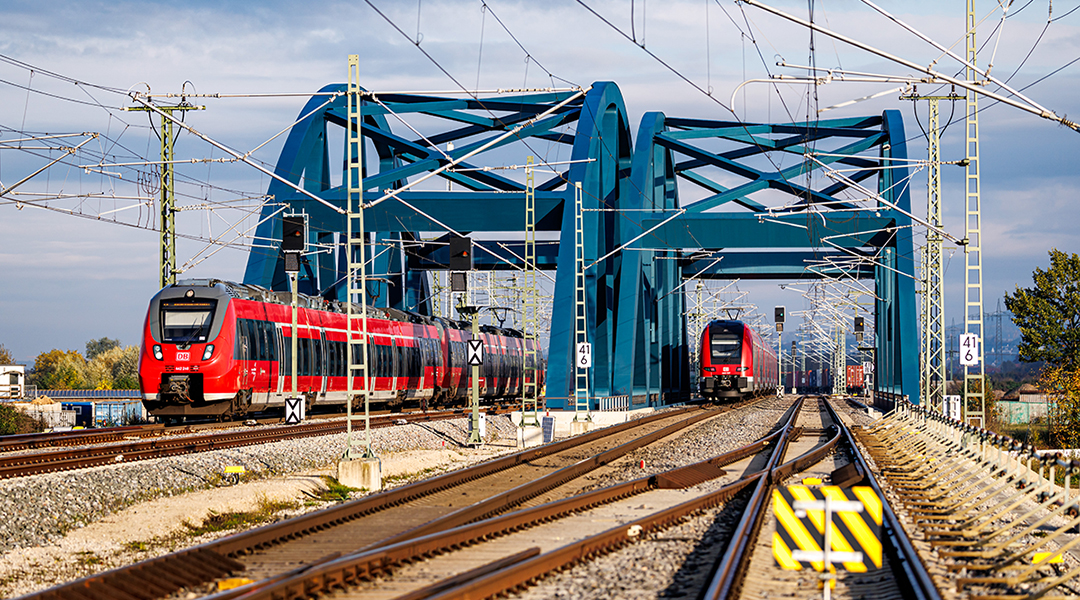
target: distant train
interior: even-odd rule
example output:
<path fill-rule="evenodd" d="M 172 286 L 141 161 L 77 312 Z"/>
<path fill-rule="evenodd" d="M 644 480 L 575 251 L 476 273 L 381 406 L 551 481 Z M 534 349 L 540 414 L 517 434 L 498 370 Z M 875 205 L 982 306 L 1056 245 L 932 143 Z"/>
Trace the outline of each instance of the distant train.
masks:
<path fill-rule="evenodd" d="M 270 291 L 257 286 L 207 279 L 182 280 L 161 290 L 151 301 L 144 326 L 139 375 L 143 402 L 149 414 L 168 419 L 198 416 L 231 418 L 284 405 L 285 398 L 291 395 L 291 293 Z M 471 338 L 470 326 L 464 322 L 389 309 L 368 308 L 368 350 L 373 383 L 370 401 L 392 409 L 408 403 L 423 408 L 464 404 L 471 387 L 471 369 L 467 364 L 467 343 Z M 298 312 L 297 389 L 308 407 L 335 404 L 342 406 L 347 402 L 346 305 L 301 295 Z M 483 325 L 481 336 L 485 350 L 478 383 L 482 400 L 521 396 L 527 371 L 524 364 L 526 341 L 519 331 Z M 535 347 L 536 364 L 528 365 L 537 378 L 535 390 L 542 389 L 544 372 L 540 349 Z M 363 389 L 362 376 L 354 375 L 353 392 Z M 353 349 L 358 357 L 361 347 L 358 337 Z"/>
<path fill-rule="evenodd" d="M 766 344 L 758 333 L 741 321 L 729 320 L 716 320 L 707 325 L 701 335 L 701 351 L 699 392 L 705 398 L 740 398 L 774 393 L 778 384 L 778 363 L 775 351 Z"/>

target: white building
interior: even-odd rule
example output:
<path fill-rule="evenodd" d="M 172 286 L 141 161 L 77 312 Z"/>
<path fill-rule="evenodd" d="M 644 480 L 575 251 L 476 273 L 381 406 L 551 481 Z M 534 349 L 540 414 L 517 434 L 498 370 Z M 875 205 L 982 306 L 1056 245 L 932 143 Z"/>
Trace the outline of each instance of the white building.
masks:
<path fill-rule="evenodd" d="M 23 398 L 25 390 L 25 365 L 0 365 L 0 401 L 9 401 Z"/>

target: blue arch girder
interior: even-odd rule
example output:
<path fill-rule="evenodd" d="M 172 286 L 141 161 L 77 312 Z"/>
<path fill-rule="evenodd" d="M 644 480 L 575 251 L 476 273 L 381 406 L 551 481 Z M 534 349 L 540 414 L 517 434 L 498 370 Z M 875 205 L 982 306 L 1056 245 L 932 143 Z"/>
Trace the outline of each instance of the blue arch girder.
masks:
<path fill-rule="evenodd" d="M 635 191 L 654 198 L 629 207 L 679 208 L 681 192 L 674 180 L 689 183 L 701 198 L 694 203 L 680 202 L 686 213 L 670 220 L 666 214 L 644 213 L 627 234 L 649 233 L 633 245 L 643 261 L 641 280 L 630 278 L 620 297 L 625 302 L 646 302 L 664 297 L 685 277 L 779 279 L 815 279 L 825 274 L 874 279 L 877 296 L 877 390 L 907 396 L 918 403 L 917 340 L 914 289 L 915 267 L 909 213 L 908 168 L 890 159 L 907 159 L 900 113 L 887 110 L 883 115 L 803 124 L 751 124 L 667 117 L 655 112 L 644 115 L 635 147 Z M 858 183 L 877 175 L 879 196 L 902 210 L 894 210 L 879 201 L 874 211 L 851 212 L 854 205 L 844 196 L 852 184 L 842 180 L 813 190 L 802 183 L 808 170 L 822 169 L 824 165 L 843 165 L 856 168 L 846 178 Z M 625 354 L 616 365 L 633 365 L 634 383 L 617 388 L 624 393 L 641 394 L 638 353 L 654 339 L 664 337 L 662 327 L 650 323 L 651 306 L 638 308 L 645 331 L 626 328 L 618 346 Z M 636 289 L 649 289 L 647 272 L 660 260 L 649 251 L 676 250 L 681 257 L 679 279 L 655 296 L 635 294 Z M 829 268 L 825 259 L 843 256 L 878 257 L 876 263 L 843 270 Z M 747 195 L 768 189 L 790 196 L 785 204 L 769 208 Z M 725 186 L 715 181 L 715 171 L 746 180 Z M 767 152 L 779 157 L 767 161 L 777 168 L 771 171 L 747 160 L 763 161 Z M 647 378 L 646 393 L 666 392 Z M 817 163 L 802 158 L 811 150 L 817 153 Z M 693 344 L 697 332 L 687 332 L 684 336 Z M 717 141 L 726 142 L 725 151 L 716 151 Z M 868 158 L 865 153 L 876 148 L 879 157 Z M 657 375 L 675 368 L 658 366 Z M 789 167 L 779 167 L 785 156 Z"/>
<path fill-rule="evenodd" d="M 599 82 L 583 96 L 488 152 L 522 139 L 569 148 L 572 166 L 536 185 L 537 230 L 560 232 L 560 242 L 539 247 L 539 268 L 556 269 L 547 377 L 548 407 L 566 407 L 573 395 L 574 238 L 571 182 L 581 182 L 584 200 L 587 328 L 594 350 L 589 396 L 629 395 L 636 405 L 664 403 L 689 397 L 688 348 L 699 332 L 685 332 L 683 295 L 676 291 L 686 277 L 798 279 L 838 273 L 821 266 L 826 258 L 852 254 L 879 257 L 877 266 L 847 270 L 847 276 L 876 278 L 878 388 L 917 399 L 917 349 L 910 219 L 882 204 L 875 212 L 854 212 L 847 180 L 814 187 L 806 183 L 806 172 L 822 166 L 804 159 L 806 152 L 828 150 L 817 157 L 822 164 L 848 166 L 847 179 L 860 183 L 877 176 L 880 196 L 907 211 L 910 205 L 904 165 L 880 166 L 907 156 L 899 113 L 813 123 L 755 124 L 671 117 L 653 111 L 642 116 L 634 143 L 621 93 L 615 83 Z M 416 243 L 420 232 L 515 232 L 503 238 L 478 243 L 477 269 L 505 269 L 520 265 L 525 193 L 522 184 L 494 171 L 468 168 L 500 161 L 479 155 L 440 176 L 457 188 L 453 191 L 412 189 L 399 195 L 430 218 L 392 199 L 364 212 L 376 275 L 385 275 L 368 287 L 369 297 L 380 305 L 429 312 L 427 270 L 443 267 L 445 250 Z M 400 94 L 366 98 L 362 104 L 364 148 L 378 160 L 364 160 L 364 198 L 369 201 L 449 161 L 439 146 L 455 142 L 448 155 L 456 159 L 568 98 L 565 92 L 543 92 L 489 100 Z M 345 190 L 332 184 L 328 127 L 349 127 L 343 97 L 314 96 L 302 110 L 303 119 L 288 135 L 275 172 L 338 207 L 345 206 Z M 270 240 L 280 238 L 280 204 L 309 213 L 311 241 L 340 249 L 345 217 L 276 181 L 268 189 L 278 206 L 268 205 L 256 236 Z M 302 289 L 343 300 L 344 254 L 336 249 L 309 257 Z M 277 249 L 254 249 L 244 280 L 280 290 L 287 287 Z M 398 114 L 436 118 L 438 125 L 421 137 L 395 122 Z M 790 198 L 781 208 L 751 195 L 768 190 Z M 321 92 L 341 93 L 345 86 L 335 83 Z M 865 156 L 876 147 L 879 157 Z"/>
<path fill-rule="evenodd" d="M 378 160 L 362 159 L 364 195 L 366 202 L 381 197 L 384 189 L 401 187 L 411 177 L 425 174 L 482 146 L 516 125 L 529 121 L 568 98 L 573 92 L 559 91 L 504 96 L 498 99 L 449 98 L 402 94 L 365 97 L 361 105 L 363 152 L 375 151 Z M 405 241 L 415 239 L 418 232 L 441 231 L 445 225 L 460 231 L 520 231 L 524 225 L 524 186 L 489 169 L 470 170 L 469 162 L 459 162 L 455 169 L 439 175 L 462 191 L 407 191 L 400 196 L 432 217 L 425 216 L 392 199 L 364 212 L 374 279 L 368 287 L 373 304 L 430 313 L 427 275 L 421 270 L 411 271 L 405 252 Z M 302 110 L 300 119 L 287 138 L 275 169 L 276 174 L 341 209 L 346 205 L 346 189 L 331 185 L 328 127 L 356 127 L 349 123 L 343 84 L 325 86 Z M 255 237 L 264 240 L 280 240 L 282 205 L 309 215 L 309 242 L 323 245 L 324 251 L 305 257 L 309 267 L 301 273 L 300 291 L 341 300 L 345 298 L 344 215 L 275 180 L 267 191 L 275 200 L 264 209 Z M 579 99 L 555 110 L 545 118 L 530 122 L 517 134 L 475 156 L 479 160 L 509 144 L 532 138 L 543 140 L 545 145 L 573 145 L 574 136 L 561 130 L 576 122 L 583 101 Z M 275 248 L 255 248 L 249 257 L 244 281 L 279 290 L 288 289 L 280 252 Z M 566 179 L 557 175 L 537 186 L 537 215 L 539 230 L 560 229 Z M 441 120 L 442 130 L 421 137 L 401 125 L 405 133 L 396 133 L 391 126 L 401 116 L 418 114 Z M 454 150 L 438 150 L 437 145 L 455 142 Z M 504 252 L 496 254 L 508 259 L 513 257 Z"/>

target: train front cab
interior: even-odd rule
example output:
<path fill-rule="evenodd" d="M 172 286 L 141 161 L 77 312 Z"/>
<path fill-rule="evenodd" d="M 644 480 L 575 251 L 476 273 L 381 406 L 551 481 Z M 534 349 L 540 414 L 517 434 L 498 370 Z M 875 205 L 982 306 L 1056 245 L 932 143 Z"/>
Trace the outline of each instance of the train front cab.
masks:
<path fill-rule="evenodd" d="M 174 285 L 163 289 L 151 302 L 144 325 L 143 346 L 141 351 L 139 374 L 144 405 L 150 413 L 160 416 L 217 415 L 226 412 L 231 406 L 235 392 L 222 393 L 206 385 L 206 381 L 217 381 L 234 374 L 233 349 L 232 304 L 226 294 L 215 288 L 193 288 Z"/>
<path fill-rule="evenodd" d="M 707 326 L 702 334 L 701 347 L 701 373 L 699 389 L 702 396 L 709 398 L 738 398 L 754 392 L 753 364 L 755 356 L 752 334 L 743 323 L 736 321 L 714 321 Z"/>

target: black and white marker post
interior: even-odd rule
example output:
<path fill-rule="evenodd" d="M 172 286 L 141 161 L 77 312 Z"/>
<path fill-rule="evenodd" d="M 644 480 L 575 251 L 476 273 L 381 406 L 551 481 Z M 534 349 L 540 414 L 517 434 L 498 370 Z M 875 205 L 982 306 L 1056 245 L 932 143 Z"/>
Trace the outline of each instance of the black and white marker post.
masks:
<path fill-rule="evenodd" d="M 300 259 L 305 246 L 306 215 L 301 214 L 284 216 L 282 224 L 282 250 L 285 260 L 285 270 L 289 277 L 291 289 L 291 396 L 286 398 L 285 407 L 286 424 L 299 424 L 305 417 L 304 403 L 298 393 L 297 385 L 298 351 L 298 284 L 297 277 L 300 267 Z"/>
<path fill-rule="evenodd" d="M 453 236 L 449 242 L 450 258 L 448 266 L 451 272 L 451 292 L 466 292 L 457 308 L 460 314 L 469 316 L 471 320 L 471 338 L 467 344 L 467 362 L 471 369 L 470 424 L 469 445 L 478 446 L 484 444 L 480 429 L 479 394 L 479 386 L 480 368 L 483 363 L 484 350 L 479 328 L 479 306 L 470 305 L 468 301 L 467 272 L 473 270 L 473 251 L 471 238 Z"/>

